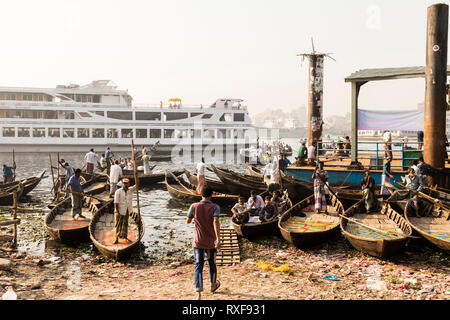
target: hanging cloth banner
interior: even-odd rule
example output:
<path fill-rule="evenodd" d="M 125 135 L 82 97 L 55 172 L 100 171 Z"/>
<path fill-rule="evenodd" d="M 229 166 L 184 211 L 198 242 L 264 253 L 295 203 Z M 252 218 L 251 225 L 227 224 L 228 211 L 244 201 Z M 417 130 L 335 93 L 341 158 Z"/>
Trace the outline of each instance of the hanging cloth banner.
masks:
<path fill-rule="evenodd" d="M 358 109 L 358 130 L 402 130 L 415 131 L 424 130 L 424 110 L 379 111 Z"/>

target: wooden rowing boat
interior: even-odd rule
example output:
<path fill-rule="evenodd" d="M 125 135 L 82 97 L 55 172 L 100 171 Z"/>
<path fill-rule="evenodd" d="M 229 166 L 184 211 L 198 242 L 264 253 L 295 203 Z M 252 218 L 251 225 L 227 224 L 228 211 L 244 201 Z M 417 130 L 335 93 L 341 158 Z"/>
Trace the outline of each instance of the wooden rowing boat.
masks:
<path fill-rule="evenodd" d="M 114 218 L 114 206 L 113 201 L 109 201 L 105 206 L 104 210 L 100 210 L 95 213 L 89 225 L 89 235 L 96 248 L 104 255 L 115 260 L 122 260 L 128 257 L 138 247 L 145 232 L 145 228 L 143 220 L 137 212 L 133 211 L 130 215 L 128 227 L 128 236 L 129 242 L 123 239 L 119 239 L 119 243 L 114 244 L 115 237 Z"/>
<path fill-rule="evenodd" d="M 197 194 L 194 186 L 193 186 L 188 183 L 181 177 L 176 178 L 170 171 L 166 171 L 165 181 L 167 190 L 174 199 L 180 200 L 188 202 L 196 202 L 201 201 L 202 198 L 201 195 Z M 219 193 L 214 192 L 211 201 L 215 203 L 221 204 L 230 205 L 237 203 L 238 199 L 238 195 L 231 195 Z"/>
<path fill-rule="evenodd" d="M 388 202 L 378 200 L 378 210 L 374 213 L 367 214 L 365 207 L 364 200 L 361 200 L 346 210 L 340 220 L 340 227 L 346 238 L 352 245 L 355 249 L 376 257 L 383 258 L 391 255 L 405 248 L 409 237 L 412 233 L 412 229 L 402 215 L 395 210 Z"/>
<path fill-rule="evenodd" d="M 20 182 L 19 184 L 12 187 L 0 190 L 0 205 L 13 205 L 14 203 L 13 198 L 14 200 L 14 192 L 16 192 L 16 199 L 18 200 L 22 197 L 23 191 L 24 190 L 23 186 Z"/>
<path fill-rule="evenodd" d="M 259 168 L 248 163 L 246 163 L 246 165 L 248 169 L 251 176 L 257 177 L 263 179 L 263 171 Z"/>
<path fill-rule="evenodd" d="M 133 170 L 123 169 L 122 170 L 122 174 L 125 175 L 134 175 L 134 171 Z M 157 166 L 155 165 L 151 165 L 150 167 L 150 171 L 151 171 Z M 137 168 L 137 172 L 139 173 L 143 173 L 144 171 L 143 169 L 139 170 Z"/>
<path fill-rule="evenodd" d="M 331 192 L 327 197 L 327 210 L 328 214 L 322 213 L 314 213 L 314 195 L 310 196 L 294 205 L 282 215 L 279 221 L 278 226 L 284 239 L 290 243 L 298 247 L 302 247 L 306 245 L 317 244 L 339 233 L 339 215 L 344 213 L 344 208 L 341 202 Z"/>
<path fill-rule="evenodd" d="M 56 204 L 46 216 L 44 220 L 47 231 L 51 235 L 53 239 L 57 240 L 63 243 L 67 243 L 89 241 L 89 224 L 94 214 L 100 210 L 105 210 L 105 206 L 109 201 L 99 201 L 96 199 L 91 198 L 87 196 L 83 196 L 83 203 L 82 214 L 85 218 L 81 219 L 77 216 L 77 220 L 73 219 L 71 211 L 72 209 L 71 198 L 68 197 Z"/>
<path fill-rule="evenodd" d="M 43 170 L 41 174 L 37 176 L 24 179 L 5 184 L 0 184 L 0 190 L 8 189 L 12 187 L 14 187 L 21 183 L 23 187 L 22 197 L 26 195 L 34 189 L 40 182 L 40 181 L 46 177 L 44 177 L 46 170 Z"/>
<path fill-rule="evenodd" d="M 139 245 L 145 230 L 143 220 L 138 218 L 137 212 L 133 212 L 130 216 L 128 233 L 128 237 L 131 241 L 130 242 L 120 239 L 118 244 L 114 244 L 115 237 L 113 205 L 111 200 L 110 204 L 111 208 L 97 212 L 91 222 L 89 229 L 90 238 L 96 247 L 103 255 L 116 260 L 122 260 L 130 255 Z"/>
<path fill-rule="evenodd" d="M 279 217 L 284 214 L 285 211 L 292 207 L 292 201 L 288 198 L 284 206 L 279 210 L 279 214 L 277 218 L 269 222 L 265 222 L 261 223 L 258 216 L 251 217 L 251 222 L 243 224 L 237 224 L 232 220 L 233 226 L 237 234 L 245 238 L 252 238 L 264 236 L 273 235 L 279 234 L 279 230 L 278 225 Z"/>
<path fill-rule="evenodd" d="M 140 172 L 138 173 L 139 185 L 141 187 L 151 187 L 160 182 L 163 182 L 165 179 L 165 173 L 163 172 L 145 174 Z M 130 184 L 134 184 L 135 182 L 134 174 L 125 175 L 125 174 L 121 177 L 123 178 L 127 178 L 130 180 Z M 185 172 L 182 170 L 181 170 L 172 171 L 174 175 L 179 176 L 183 174 Z"/>
<path fill-rule="evenodd" d="M 221 193 L 225 193 L 225 194 L 229 192 L 229 190 L 225 184 L 221 181 L 219 180 L 215 180 L 210 178 L 206 178 L 206 184 L 210 187 L 211 187 L 213 191 Z M 197 187 L 198 183 L 198 179 L 196 174 L 190 173 L 188 170 L 184 169 L 184 172 L 190 184 L 196 187 Z"/>
<path fill-rule="evenodd" d="M 404 215 L 408 224 L 419 234 L 427 240 L 443 250 L 450 251 L 450 210 L 437 207 L 431 202 L 425 199 L 420 199 L 422 206 L 419 211 L 420 216 L 416 216 L 416 212 L 414 203 L 414 199 L 410 199 L 406 204 L 404 211 Z"/>
<path fill-rule="evenodd" d="M 423 190 L 424 193 L 434 198 L 436 198 L 438 199 L 445 204 L 445 205 L 450 206 L 450 194 L 448 190 L 442 189 L 435 189 L 427 187 L 424 187 Z"/>
<path fill-rule="evenodd" d="M 243 179 L 243 176 L 235 175 L 229 170 L 216 168 L 214 165 L 211 165 L 212 169 L 218 177 L 225 185 L 231 194 L 235 194 L 247 197 L 249 197 L 251 191 L 254 190 L 258 193 L 264 192 L 268 189 L 267 185 L 261 181 L 256 181 L 250 182 L 249 180 Z"/>

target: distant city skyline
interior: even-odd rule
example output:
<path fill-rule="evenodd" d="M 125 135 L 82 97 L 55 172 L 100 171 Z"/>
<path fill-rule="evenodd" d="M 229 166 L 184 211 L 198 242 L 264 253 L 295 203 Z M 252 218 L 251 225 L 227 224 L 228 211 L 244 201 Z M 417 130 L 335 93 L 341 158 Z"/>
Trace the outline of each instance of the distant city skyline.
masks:
<path fill-rule="evenodd" d="M 324 117 L 344 114 L 350 111 L 351 89 L 343 79 L 358 69 L 425 65 L 425 47 L 427 7 L 437 1 L 419 0 L 410 1 L 366 0 L 331 1 L 325 0 L 312 2 L 288 0 L 270 1 L 167 0 L 141 1 L 61 1 L 51 0 L 31 1 L 1 1 L 0 9 L 4 14 L 0 22 L 3 33 L 1 86 L 54 87 L 59 84 L 85 84 L 98 79 L 111 79 L 122 89 L 128 89 L 135 103 L 158 103 L 174 97 L 182 98 L 184 103 L 210 105 L 218 98 L 243 98 L 252 116 L 266 109 L 284 108 L 290 110 L 308 104 L 308 61 L 303 61 L 296 54 L 311 52 L 311 36 L 318 52 L 332 52 L 336 62 L 326 58 L 324 72 Z M 424 100 L 425 84 L 423 79 L 368 83 L 361 90 L 360 107 L 371 109 L 414 109 Z"/>

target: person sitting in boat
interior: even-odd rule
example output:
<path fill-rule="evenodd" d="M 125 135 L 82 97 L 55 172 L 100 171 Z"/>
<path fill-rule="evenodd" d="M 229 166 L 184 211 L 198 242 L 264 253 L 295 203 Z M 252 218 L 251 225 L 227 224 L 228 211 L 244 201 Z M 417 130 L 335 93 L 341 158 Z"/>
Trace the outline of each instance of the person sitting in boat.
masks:
<path fill-rule="evenodd" d="M 283 154 L 283 159 L 286 164 L 286 168 L 290 166 L 291 165 L 291 161 L 288 159 L 286 153 L 284 156 Z"/>
<path fill-rule="evenodd" d="M 147 153 L 143 153 L 142 155 L 142 159 L 144 170 L 144 174 L 149 174 L 151 173 L 150 164 L 150 158 L 148 154 Z"/>
<path fill-rule="evenodd" d="M 286 168 L 287 168 L 287 164 L 285 160 L 284 161 L 285 156 L 283 153 L 281 156 L 280 154 L 280 159 L 278 160 L 278 164 L 281 171 L 285 172 Z"/>
<path fill-rule="evenodd" d="M 296 159 L 296 164 L 297 166 L 301 166 L 306 164 L 307 154 L 307 150 L 306 143 L 305 141 L 301 141 L 301 143 Z"/>
<path fill-rule="evenodd" d="M 271 200 L 271 203 L 275 204 L 279 208 L 283 206 L 286 202 L 286 201 L 281 195 L 280 191 L 278 190 L 277 190 L 273 192 Z"/>
<path fill-rule="evenodd" d="M 319 213 L 321 211 L 327 212 L 327 206 L 324 187 L 328 179 L 328 172 L 323 169 L 324 165 L 324 162 L 319 162 L 319 165 L 314 171 L 312 178 L 314 182 L 314 187 L 315 209 L 315 213 Z"/>
<path fill-rule="evenodd" d="M 263 198 L 259 195 L 258 195 L 254 189 L 253 191 L 252 189 L 250 198 L 248 200 L 248 204 L 250 208 L 250 215 L 253 216 L 259 216 L 260 213 L 263 209 L 265 205 L 264 202 Z"/>
<path fill-rule="evenodd" d="M 424 162 L 423 156 L 418 159 L 418 166 L 420 173 L 419 175 L 422 181 L 425 186 L 429 186 L 430 182 L 429 177 L 427 177 L 433 173 L 433 167 L 430 165 Z"/>
<path fill-rule="evenodd" d="M 250 208 L 249 204 L 245 202 L 245 198 L 241 196 L 238 199 L 238 203 L 235 204 L 231 210 L 233 214 L 232 221 L 237 224 L 244 224 L 248 222 L 250 213 Z"/>
<path fill-rule="evenodd" d="M 347 157 L 350 153 L 351 147 L 351 141 L 349 137 L 350 136 L 346 136 L 344 142 L 344 147 L 345 153 L 344 153 Z"/>
<path fill-rule="evenodd" d="M 14 174 L 13 170 L 17 169 L 16 168 L 16 164 L 17 163 L 13 162 L 13 166 L 8 166 L 5 164 L 3 164 L 3 168 L 2 172 L 3 172 L 4 183 L 14 182 Z"/>
<path fill-rule="evenodd" d="M 370 174 L 370 172 L 367 168 L 364 173 L 364 177 L 361 181 L 362 193 L 365 204 L 366 212 L 369 214 L 374 207 L 375 203 L 375 183 L 374 179 Z"/>
<path fill-rule="evenodd" d="M 408 173 L 409 174 L 404 177 L 402 177 L 402 180 L 406 187 L 413 190 L 420 191 L 418 192 L 422 191 L 423 187 L 423 183 L 421 178 L 417 175 L 416 174 L 414 169 L 413 168 L 409 168 Z"/>
<path fill-rule="evenodd" d="M 307 149 L 307 161 L 309 165 L 314 165 L 316 161 L 316 144 L 314 141 Z"/>
<path fill-rule="evenodd" d="M 271 203 L 271 197 L 266 195 L 265 200 L 265 205 L 263 209 L 264 210 L 261 210 L 259 214 L 259 218 L 261 222 L 269 222 L 275 219 L 278 215 L 278 208 L 275 204 Z"/>
<path fill-rule="evenodd" d="M 412 163 L 412 164 L 411 168 L 414 169 L 416 175 L 420 176 L 420 170 L 418 166 L 418 160 L 416 159 L 414 159 Z"/>

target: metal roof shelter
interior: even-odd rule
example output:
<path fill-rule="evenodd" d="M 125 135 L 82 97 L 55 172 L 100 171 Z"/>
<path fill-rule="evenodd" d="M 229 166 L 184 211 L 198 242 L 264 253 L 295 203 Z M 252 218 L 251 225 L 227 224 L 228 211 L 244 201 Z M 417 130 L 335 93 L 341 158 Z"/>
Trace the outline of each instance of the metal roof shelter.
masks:
<path fill-rule="evenodd" d="M 352 163 L 357 163 L 358 155 L 357 151 L 358 135 L 358 104 L 360 87 L 370 81 L 405 79 L 418 78 L 425 78 L 425 67 L 421 66 L 417 66 L 415 67 L 385 68 L 369 69 L 360 70 L 353 73 L 345 79 L 345 82 L 350 82 L 352 85 L 351 112 L 352 116 L 352 130 L 351 151 Z M 447 75 L 450 75 L 450 66 L 447 66 Z"/>

